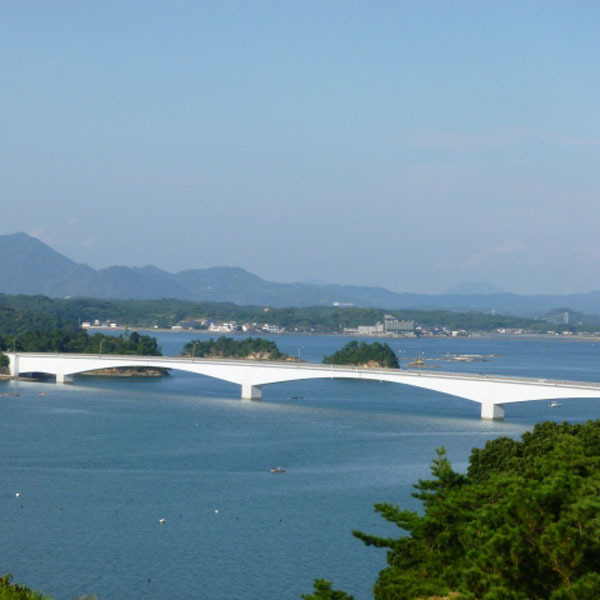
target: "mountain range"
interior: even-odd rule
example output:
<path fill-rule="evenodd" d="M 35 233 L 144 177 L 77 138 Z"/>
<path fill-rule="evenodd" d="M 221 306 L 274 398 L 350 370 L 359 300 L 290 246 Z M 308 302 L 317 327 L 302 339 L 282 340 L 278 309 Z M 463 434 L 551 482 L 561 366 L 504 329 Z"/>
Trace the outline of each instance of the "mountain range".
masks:
<path fill-rule="evenodd" d="M 194 269 L 171 273 L 153 266 L 139 267 L 114 266 L 103 269 L 95 269 L 87 265 L 76 263 L 35 238 L 23 233 L 0 235 L 0 294 L 41 294 L 51 297 L 81 296 L 98 298 L 135 299 L 175 298 L 184 300 L 230 302 L 240 305 L 291 306 L 311 306 L 341 304 L 389 309 L 440 309 L 490 311 L 526 316 L 538 316 L 559 307 L 594 314 L 600 314 L 600 291 L 566 295 L 522 295 L 503 292 L 483 293 L 460 293 L 460 287 L 453 293 L 435 295 L 411 293 L 396 293 L 384 288 L 314 283 L 279 283 L 267 281 L 243 269 L 234 267 L 215 267 L 204 269 Z"/>

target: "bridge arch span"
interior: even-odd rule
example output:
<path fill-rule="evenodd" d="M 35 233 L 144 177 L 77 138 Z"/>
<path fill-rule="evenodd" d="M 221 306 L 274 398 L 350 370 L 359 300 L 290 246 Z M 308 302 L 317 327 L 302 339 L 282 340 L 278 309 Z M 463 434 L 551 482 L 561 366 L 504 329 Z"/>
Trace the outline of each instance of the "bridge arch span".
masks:
<path fill-rule="evenodd" d="M 256 361 L 215 359 L 198 359 L 187 357 L 168 357 L 33 353 L 9 353 L 11 375 L 17 377 L 19 373 L 40 372 L 55 375 L 58 383 L 64 383 L 77 374 L 107 368 L 130 367 L 149 367 L 181 370 L 226 381 L 240 385 L 243 399 L 259 399 L 262 395 L 262 387 L 269 384 L 311 379 L 353 379 L 392 382 L 439 392 L 481 403 L 481 418 L 500 419 L 504 416 L 504 404 L 516 402 L 571 398 L 600 398 L 600 383 L 562 382 L 534 379 L 441 372 L 426 372 L 391 369 L 325 365 L 313 363 Z"/>

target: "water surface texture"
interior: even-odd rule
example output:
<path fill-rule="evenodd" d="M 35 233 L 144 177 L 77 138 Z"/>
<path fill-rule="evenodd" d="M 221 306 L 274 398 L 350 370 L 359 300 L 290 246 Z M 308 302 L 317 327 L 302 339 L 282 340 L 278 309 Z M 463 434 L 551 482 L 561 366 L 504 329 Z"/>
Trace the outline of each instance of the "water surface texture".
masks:
<path fill-rule="evenodd" d="M 431 392 L 388 383 L 318 380 L 264 386 L 262 402 L 241 402 L 239 386 L 176 371 L 163 379 L 112 379 L 77 377 L 74 385 L 19 382 L 19 397 L 0 397 L 0 572 L 12 572 L 15 579 L 61 600 L 94 593 L 100 600 L 204 598 L 211 600 L 296 598 L 310 591 L 314 577 L 325 577 L 361 600 L 369 598 L 378 571 L 385 566 L 385 551 L 365 547 L 350 534 L 352 529 L 397 535 L 373 510 L 374 502 L 386 501 L 417 509 L 419 504 L 410 496 L 412 483 L 428 475 L 435 448 L 444 445 L 456 469 L 465 470 L 471 448 L 499 435 L 519 436 L 537 422 L 549 419 L 576 422 L 600 418 L 600 400 L 565 400 L 559 409 L 550 409 L 547 402 L 507 405 L 505 422 L 481 421 L 479 404 Z M 483 363 L 439 362 L 441 369 L 552 378 L 600 381 L 600 345 L 588 341 L 488 339 L 387 340 L 399 356 L 435 358 L 451 353 L 498 355 Z M 282 351 L 317 362 L 349 340 L 334 336 L 273 336 Z M 208 336 L 163 333 L 158 335 L 165 354 L 177 354 L 188 339 Z M 13 390 L 13 383 L 0 383 L 0 394 Z M 282 465 L 286 473 L 272 474 L 270 468 Z"/>

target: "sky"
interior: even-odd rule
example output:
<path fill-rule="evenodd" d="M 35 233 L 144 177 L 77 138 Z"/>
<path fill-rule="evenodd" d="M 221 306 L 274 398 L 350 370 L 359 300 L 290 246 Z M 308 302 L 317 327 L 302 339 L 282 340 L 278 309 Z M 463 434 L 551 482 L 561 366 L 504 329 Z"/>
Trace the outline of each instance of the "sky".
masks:
<path fill-rule="evenodd" d="M 6 1 L 0 5 L 0 235 L 26 231 L 77 262 L 96 267 L 154 265 L 172 272 L 223 265 L 240 266 L 272 282 L 312 281 L 385 287 L 396 292 L 441 293 L 462 282 L 489 282 L 506 291 L 529 294 L 584 292 L 600 288 L 600 38 L 598 1 L 338 1 L 334 0 L 152 1 Z"/>

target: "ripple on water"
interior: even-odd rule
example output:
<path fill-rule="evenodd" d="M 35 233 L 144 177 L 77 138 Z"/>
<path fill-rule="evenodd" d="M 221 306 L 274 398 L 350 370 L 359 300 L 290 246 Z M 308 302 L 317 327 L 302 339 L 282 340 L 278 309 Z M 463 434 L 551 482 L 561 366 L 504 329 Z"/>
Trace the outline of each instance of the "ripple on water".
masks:
<path fill-rule="evenodd" d="M 600 417 L 600 403 L 580 400 L 562 401 L 561 409 L 549 409 L 546 402 L 507 406 L 505 422 L 481 421 L 477 404 L 390 384 L 322 380 L 265 387 L 263 402 L 240 402 L 238 387 L 181 373 L 159 382 L 90 379 L 72 386 L 20 383 L 21 397 L 0 402 L 0 509 L 3 515 L 0 549 L 4 567 L 19 580 L 61 599 L 92 593 L 105 599 L 127 597 L 279 600 L 310 592 L 314 577 L 326 577 L 361 600 L 371 597 L 370 589 L 378 571 L 385 565 L 385 552 L 365 547 L 349 533 L 356 528 L 392 536 L 398 533 L 372 511 L 374 502 L 387 501 L 417 510 L 420 504 L 410 495 L 418 478 L 428 478 L 436 447 L 444 446 L 456 469 L 465 471 L 471 448 L 500 435 L 517 437 L 543 419 L 580 421 Z M 534 342 L 423 340 L 393 342 L 408 354 L 444 352 L 503 355 L 476 368 L 546 377 L 568 377 L 572 365 L 578 377 L 597 378 L 599 354 L 582 344 L 550 344 L 543 353 Z M 330 354 L 347 340 L 311 335 L 302 353 Z M 276 340 L 283 351 L 296 354 L 300 338 L 280 335 Z M 185 343 L 185 335 L 173 335 L 168 343 Z M 271 466 L 285 466 L 284 474 L 270 474 Z"/>

